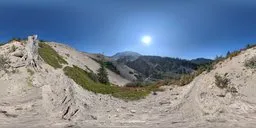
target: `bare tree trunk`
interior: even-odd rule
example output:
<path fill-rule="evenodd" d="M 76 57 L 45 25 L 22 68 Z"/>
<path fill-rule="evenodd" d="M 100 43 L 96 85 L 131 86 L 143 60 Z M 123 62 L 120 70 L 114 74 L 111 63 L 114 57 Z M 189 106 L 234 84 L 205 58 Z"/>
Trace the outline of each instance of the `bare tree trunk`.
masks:
<path fill-rule="evenodd" d="M 27 53 L 27 59 L 26 57 L 27 62 L 26 66 L 31 66 L 35 68 L 35 70 L 38 66 L 38 49 L 39 47 L 37 39 L 37 35 L 32 35 L 34 36 L 29 36 L 28 39 L 27 43 L 25 48 Z"/>

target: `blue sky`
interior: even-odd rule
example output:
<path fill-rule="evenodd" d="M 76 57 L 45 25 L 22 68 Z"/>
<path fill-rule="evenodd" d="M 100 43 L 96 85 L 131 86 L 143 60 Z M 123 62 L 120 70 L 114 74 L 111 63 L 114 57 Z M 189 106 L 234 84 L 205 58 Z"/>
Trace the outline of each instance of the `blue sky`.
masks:
<path fill-rule="evenodd" d="M 32 34 L 38 34 L 41 39 L 65 43 L 81 51 L 96 53 L 103 53 L 107 55 L 112 55 L 117 52 L 126 51 L 133 51 L 148 55 L 155 55 L 175 57 L 190 59 L 200 57 L 213 58 L 217 55 L 224 54 L 229 50 L 233 50 L 243 48 L 246 44 L 256 42 L 256 2 L 252 0 L 195 0 L 191 1 L 187 0 L 0 0 L 0 41 L 6 41 L 14 37 L 25 37 Z M 148 46 L 142 45 L 141 40 L 142 35 L 150 35 L 152 38 L 152 44 Z"/>

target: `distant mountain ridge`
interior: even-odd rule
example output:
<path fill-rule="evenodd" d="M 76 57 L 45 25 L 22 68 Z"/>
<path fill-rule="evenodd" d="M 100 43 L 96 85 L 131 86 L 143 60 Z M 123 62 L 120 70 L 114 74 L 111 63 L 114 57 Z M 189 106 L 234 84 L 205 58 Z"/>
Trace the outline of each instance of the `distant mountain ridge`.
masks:
<path fill-rule="evenodd" d="M 155 56 L 140 56 L 140 57 L 133 61 L 126 62 L 126 65 L 142 74 L 142 76 L 146 78 L 150 78 L 152 80 L 156 80 L 171 77 L 176 77 L 182 74 L 185 74 L 190 73 L 196 70 L 198 66 L 198 65 L 191 62 L 187 60 L 176 58 L 165 57 Z"/>
<path fill-rule="evenodd" d="M 116 67 L 120 67 L 120 65 L 125 65 L 132 69 L 137 73 L 135 74 L 131 73 L 130 75 L 135 75 L 133 76 L 137 78 L 137 80 L 154 80 L 158 80 L 172 77 L 174 78 L 178 77 L 183 74 L 187 74 L 192 72 L 196 70 L 200 65 L 208 64 L 212 62 L 214 60 L 203 58 L 198 58 L 190 60 L 182 59 L 178 58 L 166 57 L 156 56 L 142 55 L 138 53 L 130 51 L 126 51 L 124 52 L 120 52 L 116 54 L 109 58 L 113 61 L 112 62 Z"/>
<path fill-rule="evenodd" d="M 197 64 L 205 64 L 213 62 L 213 60 L 204 58 L 195 58 L 197 59 L 192 59 L 191 62 Z"/>
<path fill-rule="evenodd" d="M 111 59 L 116 60 L 125 58 L 129 60 L 129 61 L 133 61 L 137 59 L 138 57 L 143 56 L 141 54 L 134 52 L 130 51 L 127 51 L 123 52 L 119 52 L 114 55 L 110 57 Z"/>

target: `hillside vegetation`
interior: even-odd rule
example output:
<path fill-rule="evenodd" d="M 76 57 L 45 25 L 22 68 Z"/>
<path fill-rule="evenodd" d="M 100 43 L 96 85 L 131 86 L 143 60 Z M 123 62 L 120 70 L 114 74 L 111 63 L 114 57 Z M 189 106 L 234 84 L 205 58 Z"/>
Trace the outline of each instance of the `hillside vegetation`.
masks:
<path fill-rule="evenodd" d="M 41 56 L 46 63 L 50 65 L 56 69 L 58 68 L 62 68 L 62 64 L 69 64 L 62 58 L 64 57 L 60 56 L 52 47 L 45 43 L 39 43 L 39 47 L 38 51 L 40 56 Z"/>
<path fill-rule="evenodd" d="M 70 67 L 68 66 L 63 69 L 66 75 L 70 78 L 74 80 L 77 84 L 81 86 L 85 89 L 91 91 L 95 93 L 108 94 L 109 94 L 115 97 L 126 100 L 137 100 L 143 98 L 149 94 L 153 91 L 157 91 L 158 89 L 158 87 L 154 85 L 150 85 L 143 87 L 134 88 L 124 87 L 115 86 L 115 85 L 104 84 L 97 82 L 96 82 L 90 78 L 89 73 L 82 69 L 76 66 Z"/>

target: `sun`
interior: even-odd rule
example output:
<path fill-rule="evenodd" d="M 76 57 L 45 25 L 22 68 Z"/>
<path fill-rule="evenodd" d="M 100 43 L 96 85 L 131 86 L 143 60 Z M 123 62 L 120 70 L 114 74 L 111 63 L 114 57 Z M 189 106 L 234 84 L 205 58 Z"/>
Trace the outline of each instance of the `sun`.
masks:
<path fill-rule="evenodd" d="M 148 45 L 150 45 L 152 40 L 151 36 L 143 36 L 141 40 L 143 44 Z"/>

